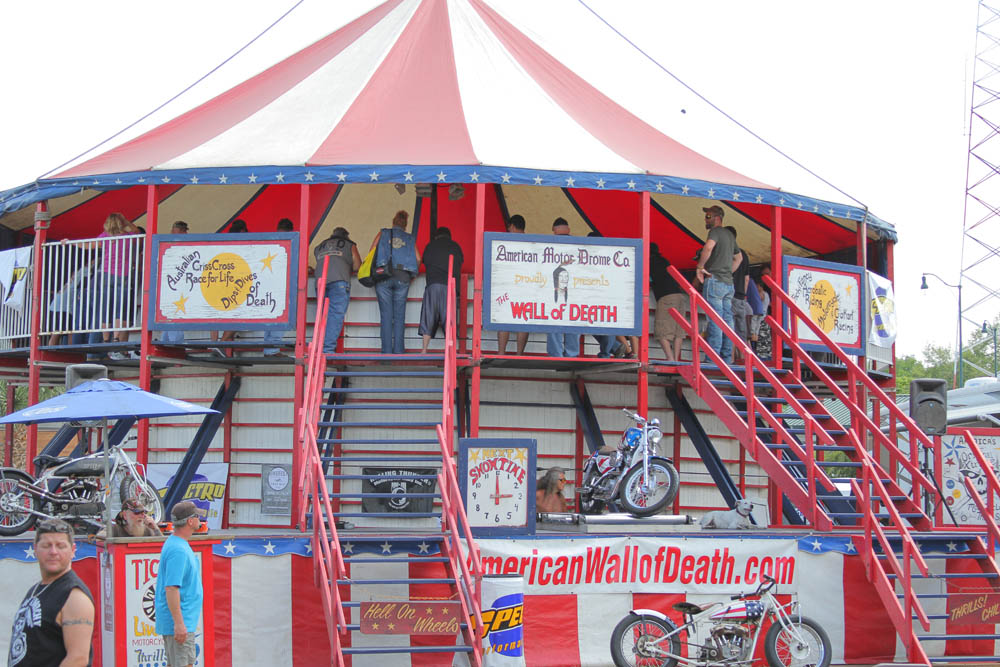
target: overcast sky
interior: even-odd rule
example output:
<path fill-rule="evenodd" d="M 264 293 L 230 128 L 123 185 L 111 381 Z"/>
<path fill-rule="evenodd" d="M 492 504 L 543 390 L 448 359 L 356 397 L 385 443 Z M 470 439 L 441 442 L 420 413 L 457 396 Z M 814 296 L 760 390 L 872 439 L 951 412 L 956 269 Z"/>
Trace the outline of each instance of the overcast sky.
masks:
<path fill-rule="evenodd" d="M 933 271 L 952 284 L 959 281 L 968 115 L 976 14 L 975 0 L 915 3 L 902 0 L 775 0 L 768 2 L 586 0 L 587 4 L 673 73 L 744 124 L 896 226 L 900 239 L 896 249 L 896 291 L 900 330 L 897 354 L 918 353 L 926 343 L 953 344 L 957 309 L 953 291 L 933 282 L 923 295 L 919 289 L 921 271 Z M 216 66 L 294 5 L 292 1 L 223 0 L 158 3 L 111 1 L 96 3 L 40 0 L 0 3 L 4 98 L 0 112 L 0 190 L 24 184 L 103 140 L 159 105 Z M 727 166 L 788 191 L 854 203 L 770 152 L 702 102 L 677 92 L 676 82 L 614 35 L 577 1 L 495 0 L 490 1 L 560 58 L 564 55 L 599 88 L 655 126 Z M 326 34 L 378 3 L 370 1 L 305 0 L 288 18 L 188 94 L 137 129 L 148 129 L 223 91 Z M 992 320 L 998 309 L 991 303 L 973 317 Z"/>

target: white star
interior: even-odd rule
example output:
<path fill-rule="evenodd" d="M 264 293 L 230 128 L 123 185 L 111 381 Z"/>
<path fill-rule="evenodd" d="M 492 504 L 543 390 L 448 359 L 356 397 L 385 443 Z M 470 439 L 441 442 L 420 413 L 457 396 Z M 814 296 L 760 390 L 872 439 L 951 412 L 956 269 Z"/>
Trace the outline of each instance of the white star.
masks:
<path fill-rule="evenodd" d="M 190 182 L 193 184 L 198 184 L 199 180 L 197 176 L 193 176 L 190 178 Z"/>
<path fill-rule="evenodd" d="M 122 184 L 122 180 L 119 178 L 118 177 L 115 181 L 115 184 Z"/>
<path fill-rule="evenodd" d="M 25 555 L 27 559 L 34 559 L 36 558 L 33 547 L 34 546 L 30 545 L 24 550 Z"/>
<path fill-rule="evenodd" d="M 412 182 L 413 178 L 413 173 L 409 171 L 404 174 L 404 180 L 408 182 Z"/>
<path fill-rule="evenodd" d="M 78 186 L 79 185 L 79 181 L 75 181 L 71 184 L 74 186 Z M 141 181 L 143 179 L 140 179 L 140 183 Z"/>
<path fill-rule="evenodd" d="M 305 547 L 308 554 L 312 554 L 313 549 L 311 541 L 306 543 Z"/>
<path fill-rule="evenodd" d="M 813 551 L 817 551 L 817 552 L 821 550 L 822 544 L 819 540 L 814 540 L 812 543 L 812 547 Z"/>
<path fill-rule="evenodd" d="M 533 180 L 535 184 L 536 185 L 540 185 L 543 181 L 542 177 L 538 175 L 536 175 Z"/>
<path fill-rule="evenodd" d="M 94 178 L 93 185 L 97 185 L 99 184 L 99 180 Z"/>
<path fill-rule="evenodd" d="M 139 183 L 144 183 L 146 179 L 143 177 L 139 177 L 138 180 Z M 76 183 L 73 184 L 76 185 Z"/>
<path fill-rule="evenodd" d="M 690 188 L 686 185 L 682 186 L 682 193 L 686 195 L 687 194 L 688 194 Z"/>
<path fill-rule="evenodd" d="M 709 198 L 713 198 L 715 197 L 715 193 L 714 189 L 709 189 L 707 195 Z"/>
<path fill-rule="evenodd" d="M 574 187 L 575 183 L 575 179 L 572 177 L 567 177 L 566 180 L 565 178 L 567 187 Z"/>
<path fill-rule="evenodd" d="M 252 174 L 248 177 L 248 181 L 251 183 L 256 183 L 257 179 L 256 175 L 254 173 L 250 173 Z"/>
<path fill-rule="evenodd" d="M 305 176 L 305 181 L 310 182 L 314 180 L 314 175 L 311 171 L 307 171 L 304 176 Z"/>
<path fill-rule="evenodd" d="M 598 188 L 604 188 L 605 184 L 605 180 L 603 178 L 599 178 L 596 182 Z"/>
<path fill-rule="evenodd" d="M 662 182 L 657 182 L 655 187 L 657 192 L 662 192 L 663 190 L 663 186 Z"/>
<path fill-rule="evenodd" d="M 281 171 L 275 176 L 276 182 L 284 182 L 284 175 Z"/>
<path fill-rule="evenodd" d="M 627 183 L 627 184 L 629 188 L 630 189 L 634 190 L 636 184 L 634 180 L 630 179 Z"/>
<path fill-rule="evenodd" d="M 224 545 L 225 553 L 228 554 L 234 554 L 235 552 L 235 546 L 234 542 L 230 541 Z"/>
<path fill-rule="evenodd" d="M 733 200 L 739 200 L 740 196 L 740 194 L 739 193 L 734 191 L 732 197 Z"/>
<path fill-rule="evenodd" d="M 784 206 L 786 200 L 784 198 L 780 198 L 779 201 L 779 205 Z"/>
<path fill-rule="evenodd" d="M 264 546 L 265 552 L 267 554 L 274 554 L 275 545 L 269 540 Z"/>
<path fill-rule="evenodd" d="M 349 542 L 345 543 L 342 548 L 342 552 L 348 554 L 352 554 L 353 552 L 353 544 Z"/>
<path fill-rule="evenodd" d="M 848 218 L 846 219 L 851 219 L 851 212 L 850 210 L 847 210 L 844 217 Z"/>
<path fill-rule="evenodd" d="M 958 545 L 954 542 L 950 542 L 946 544 L 947 547 L 949 552 L 957 552 L 958 548 Z"/>
<path fill-rule="evenodd" d="M 502 183 L 510 183 L 510 176 L 507 172 L 502 175 Z"/>
<path fill-rule="evenodd" d="M 228 180 L 228 177 L 224 174 L 222 174 L 219 178 L 219 183 L 222 184 L 227 184 Z"/>
<path fill-rule="evenodd" d="M 369 174 L 370 181 L 374 182 L 379 180 L 378 179 L 379 175 L 376 171 L 374 171 Z"/>
<path fill-rule="evenodd" d="M 479 174 L 478 173 L 474 171 L 469 176 L 469 177 L 472 182 L 478 182 L 479 178 Z"/>
<path fill-rule="evenodd" d="M 834 215 L 834 210 L 831 206 L 831 208 L 829 208 L 828 213 L 830 215 Z"/>
<path fill-rule="evenodd" d="M 386 554 L 391 553 L 391 544 L 386 541 L 380 545 L 381 549 L 382 549 L 382 553 Z"/>
<path fill-rule="evenodd" d="M 438 181 L 441 182 L 445 181 L 446 177 L 446 174 L 442 171 L 437 174 Z"/>
<path fill-rule="evenodd" d="M 429 553 L 429 547 L 430 545 L 426 542 L 422 542 L 418 545 L 419 551 L 419 553 Z"/>
<path fill-rule="evenodd" d="M 819 207 L 818 205 L 814 205 L 813 210 L 814 212 L 818 212 L 819 211 Z"/>
<path fill-rule="evenodd" d="M 762 203 L 763 197 L 762 195 L 758 194 L 756 197 L 756 203 Z"/>
<path fill-rule="evenodd" d="M 165 176 L 161 179 L 163 183 L 168 183 L 170 182 L 170 178 L 169 176 Z"/>
<path fill-rule="evenodd" d="M 803 202 L 799 201 L 797 205 L 797 208 L 801 210 L 803 207 Z"/>
<path fill-rule="evenodd" d="M 337 175 L 338 181 L 343 182 L 347 181 L 346 180 L 346 174 L 342 172 Z"/>
<path fill-rule="evenodd" d="M 850 552 L 854 552 L 856 549 L 851 539 L 848 539 L 846 546 L 846 551 L 850 553 Z"/>

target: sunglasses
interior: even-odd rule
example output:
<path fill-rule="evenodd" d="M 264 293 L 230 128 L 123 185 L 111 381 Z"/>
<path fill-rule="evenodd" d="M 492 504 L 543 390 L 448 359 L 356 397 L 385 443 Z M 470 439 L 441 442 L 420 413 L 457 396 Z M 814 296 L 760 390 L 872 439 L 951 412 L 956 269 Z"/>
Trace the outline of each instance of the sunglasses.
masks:
<path fill-rule="evenodd" d="M 142 515 L 143 515 L 147 514 L 147 510 L 139 508 L 138 510 L 130 508 L 126 508 L 131 512 L 135 514 Z"/>

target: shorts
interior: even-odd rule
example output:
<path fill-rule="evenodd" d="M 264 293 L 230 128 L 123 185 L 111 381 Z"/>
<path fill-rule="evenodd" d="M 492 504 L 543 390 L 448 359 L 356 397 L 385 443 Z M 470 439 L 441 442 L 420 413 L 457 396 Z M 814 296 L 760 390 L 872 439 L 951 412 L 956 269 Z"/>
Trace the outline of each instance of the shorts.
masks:
<path fill-rule="evenodd" d="M 422 303 L 418 331 L 419 335 L 427 335 L 434 338 L 439 327 L 443 330 L 446 322 L 447 306 L 447 285 L 439 283 L 434 283 L 426 285 Z"/>
<path fill-rule="evenodd" d="M 196 641 L 194 632 L 188 632 L 185 642 L 181 645 L 175 640 L 173 635 L 163 635 L 166 663 L 168 667 L 184 667 L 195 664 L 196 654 Z"/>
<path fill-rule="evenodd" d="M 683 294 L 670 294 L 660 298 L 657 302 L 656 307 L 654 325 L 654 338 L 658 339 L 673 340 L 685 337 L 685 332 L 668 312 L 670 308 L 674 308 L 684 315 L 687 311 L 688 297 Z"/>

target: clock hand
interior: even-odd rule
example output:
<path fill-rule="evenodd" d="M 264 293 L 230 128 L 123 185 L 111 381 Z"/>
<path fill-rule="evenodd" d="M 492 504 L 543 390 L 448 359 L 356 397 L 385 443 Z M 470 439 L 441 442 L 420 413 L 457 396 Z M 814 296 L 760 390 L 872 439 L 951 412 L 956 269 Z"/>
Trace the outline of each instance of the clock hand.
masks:
<path fill-rule="evenodd" d="M 499 476 L 495 476 L 496 486 L 496 490 L 495 505 L 499 505 L 501 496 L 500 491 Z"/>

